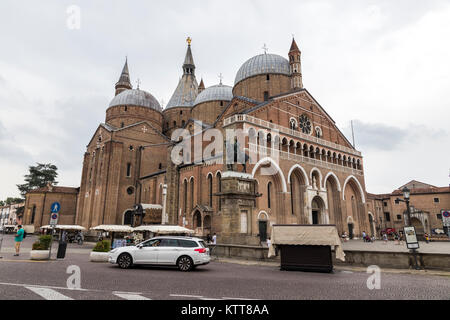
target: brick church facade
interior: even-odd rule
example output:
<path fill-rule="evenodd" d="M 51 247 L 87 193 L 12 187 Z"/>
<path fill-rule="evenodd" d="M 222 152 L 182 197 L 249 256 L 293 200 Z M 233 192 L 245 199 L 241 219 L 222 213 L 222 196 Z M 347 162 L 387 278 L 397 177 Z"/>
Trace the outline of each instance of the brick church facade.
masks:
<path fill-rule="evenodd" d="M 230 199 L 221 190 L 227 186 L 221 180 L 233 176 L 224 160 L 226 148 L 211 151 L 212 157 L 204 157 L 194 163 L 184 160 L 197 154 L 203 155 L 212 139 L 210 131 L 223 133 L 219 144 L 225 145 L 228 130 L 240 130 L 245 138 L 239 137 L 241 150 L 250 156 L 244 177 L 255 182 L 255 202 L 240 213 L 238 232 L 255 239 L 269 232 L 271 224 L 336 224 L 340 233 L 346 232 L 358 236 L 369 227 L 362 155 L 351 144 L 340 131 L 331 117 L 303 85 L 301 53 L 294 39 L 286 58 L 276 54 L 263 53 L 247 60 L 238 71 L 233 86 L 218 84 L 206 87 L 202 80 L 199 85 L 195 75 L 196 68 L 189 39 L 182 70 L 183 74 L 167 106 L 163 109 L 153 95 L 139 88 L 132 89 L 127 61 L 115 87 L 115 95 L 106 111 L 105 122 L 100 124 L 89 142 L 84 156 L 81 183 L 78 194 L 73 222 L 89 228 L 101 224 L 124 224 L 161 223 L 161 219 L 166 219 L 168 224 L 183 225 L 194 230 L 200 235 L 216 233 L 220 235 L 229 222 L 224 217 L 224 208 L 230 208 Z M 185 159 L 180 163 L 173 162 L 173 154 L 182 139 L 173 136 L 182 129 L 186 130 L 192 135 L 182 140 L 191 140 L 192 150 L 181 155 Z M 146 214 L 144 218 L 136 220 L 133 209 L 136 204 L 141 204 Z M 243 172 L 242 164 L 233 166 L 233 172 Z"/>

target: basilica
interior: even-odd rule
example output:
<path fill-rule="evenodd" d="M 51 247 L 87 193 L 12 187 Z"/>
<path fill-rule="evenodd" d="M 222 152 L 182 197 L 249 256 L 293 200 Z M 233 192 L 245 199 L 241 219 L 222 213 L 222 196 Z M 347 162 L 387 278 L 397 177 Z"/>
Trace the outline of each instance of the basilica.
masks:
<path fill-rule="evenodd" d="M 133 88 L 127 60 L 115 86 L 115 94 L 106 110 L 105 121 L 98 126 L 87 146 L 84 156 L 80 187 L 68 192 L 74 205 L 67 204 L 68 212 L 60 211 L 65 223 L 79 224 L 87 228 L 103 224 L 126 224 L 131 225 L 164 223 L 184 226 L 194 230 L 199 237 L 215 233 L 219 236 L 227 234 L 235 235 L 227 240 L 240 239 L 240 243 L 255 244 L 266 239 L 273 224 L 336 224 L 338 232 L 357 237 L 364 231 L 370 230 L 361 152 L 355 149 L 338 128 L 334 120 L 303 85 L 301 51 L 293 38 L 286 56 L 266 52 L 246 60 L 236 73 L 233 86 L 220 83 L 206 86 L 202 79 L 198 84 L 190 37 L 188 38 L 186 55 L 180 71 L 183 75 L 164 109 L 152 94 L 139 88 Z M 200 151 L 201 156 L 211 138 L 210 131 L 223 132 L 221 144 L 225 144 L 226 130 L 243 132 L 240 147 L 244 154 L 250 154 L 248 163 L 228 165 L 224 160 L 226 148 L 214 150 L 212 156 L 202 157 L 200 161 L 174 161 L 173 155 L 181 140 L 200 140 L 200 146 L 192 142 L 192 150 L 182 154 L 182 158 Z M 47 223 L 47 209 L 38 210 L 28 199 L 24 224 L 32 224 L 36 227 Z M 189 132 L 191 136 L 181 139 L 173 136 L 178 132 Z"/>

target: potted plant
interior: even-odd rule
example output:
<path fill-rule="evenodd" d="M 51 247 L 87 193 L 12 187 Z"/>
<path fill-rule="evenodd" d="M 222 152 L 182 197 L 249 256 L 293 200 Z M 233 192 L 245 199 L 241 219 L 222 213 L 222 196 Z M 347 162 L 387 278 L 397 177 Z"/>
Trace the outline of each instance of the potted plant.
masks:
<path fill-rule="evenodd" d="M 98 242 L 97 243 L 90 255 L 90 261 L 95 262 L 108 262 L 108 252 L 110 251 L 111 245 L 110 241 L 108 240 L 102 240 Z"/>
<path fill-rule="evenodd" d="M 52 235 L 41 235 L 37 241 L 33 243 L 32 248 L 30 252 L 30 259 L 33 260 L 45 260 L 49 259 L 49 255 L 50 253 L 49 248 L 51 244 L 52 239 Z"/>

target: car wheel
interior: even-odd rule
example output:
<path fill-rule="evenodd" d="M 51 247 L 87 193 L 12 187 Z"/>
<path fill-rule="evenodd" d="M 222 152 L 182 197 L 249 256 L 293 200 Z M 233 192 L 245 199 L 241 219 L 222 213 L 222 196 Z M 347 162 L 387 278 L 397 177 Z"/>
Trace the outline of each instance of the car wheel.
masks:
<path fill-rule="evenodd" d="M 118 257 L 117 262 L 120 268 L 125 269 L 130 268 L 132 265 L 132 259 L 131 255 L 127 253 L 123 253 Z"/>
<path fill-rule="evenodd" d="M 177 262 L 177 265 L 180 271 L 186 272 L 192 270 L 193 266 L 194 266 L 193 262 L 191 258 L 187 256 L 183 256 L 179 258 Z"/>

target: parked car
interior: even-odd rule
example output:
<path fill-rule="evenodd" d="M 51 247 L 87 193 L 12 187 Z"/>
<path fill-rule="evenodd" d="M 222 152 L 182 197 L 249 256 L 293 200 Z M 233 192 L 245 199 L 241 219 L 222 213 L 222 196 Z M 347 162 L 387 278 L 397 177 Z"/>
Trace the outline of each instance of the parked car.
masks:
<path fill-rule="evenodd" d="M 121 268 L 126 269 L 134 265 L 158 265 L 177 266 L 182 271 L 189 271 L 200 265 L 205 265 L 209 263 L 211 258 L 209 250 L 202 239 L 190 237 L 171 237 L 166 236 L 162 237 L 156 237 L 140 243 L 134 246 L 122 247 L 114 249 L 109 252 L 109 263 L 116 264 Z"/>

